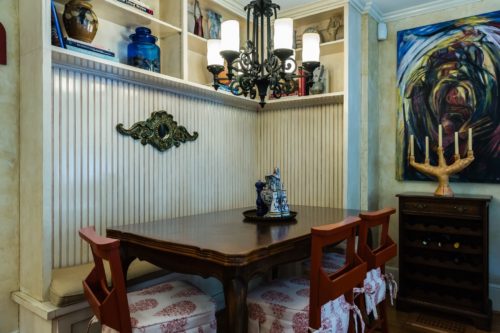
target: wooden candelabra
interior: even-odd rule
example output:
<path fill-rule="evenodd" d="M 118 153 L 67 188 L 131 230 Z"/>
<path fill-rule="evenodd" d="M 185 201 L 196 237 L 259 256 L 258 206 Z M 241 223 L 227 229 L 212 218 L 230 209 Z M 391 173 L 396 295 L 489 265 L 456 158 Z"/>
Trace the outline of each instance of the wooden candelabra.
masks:
<path fill-rule="evenodd" d="M 426 158 L 424 163 L 417 163 L 413 154 L 409 155 L 409 161 L 410 165 L 420 172 L 437 178 L 439 185 L 433 195 L 452 197 L 454 194 L 449 185 L 449 176 L 457 173 L 461 171 L 471 164 L 474 160 L 473 150 L 469 149 L 465 158 L 461 159 L 459 154 L 454 155 L 455 162 L 448 166 L 444 157 L 444 151 L 443 147 L 438 147 L 437 152 L 439 161 L 437 166 L 430 165 L 428 157 Z"/>

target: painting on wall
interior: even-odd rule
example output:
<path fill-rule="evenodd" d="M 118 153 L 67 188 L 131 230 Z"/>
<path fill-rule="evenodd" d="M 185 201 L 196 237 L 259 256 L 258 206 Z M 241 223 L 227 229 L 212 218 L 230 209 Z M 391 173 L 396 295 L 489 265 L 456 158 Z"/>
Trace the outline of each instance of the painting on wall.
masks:
<path fill-rule="evenodd" d="M 454 161 L 454 133 L 458 131 L 459 151 L 462 157 L 466 156 L 468 131 L 472 127 L 473 139 L 474 162 L 467 168 L 449 180 L 455 181 L 487 183 L 500 183 L 500 11 L 399 31 L 397 35 L 397 77 L 399 104 L 397 124 L 397 180 L 429 180 L 428 176 L 418 172 L 408 164 L 408 151 L 410 135 L 414 135 L 415 142 L 414 149 L 416 161 L 424 163 L 425 154 L 425 137 L 429 136 L 430 148 L 430 163 L 437 166 L 438 126 L 442 124 L 443 134 L 443 147 L 448 165 Z"/>

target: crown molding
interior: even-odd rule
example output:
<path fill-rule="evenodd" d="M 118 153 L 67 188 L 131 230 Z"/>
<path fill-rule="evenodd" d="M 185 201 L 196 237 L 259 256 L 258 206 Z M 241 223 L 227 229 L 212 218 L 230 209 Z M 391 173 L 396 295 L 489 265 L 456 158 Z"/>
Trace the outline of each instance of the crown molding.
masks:
<path fill-rule="evenodd" d="M 449 10 L 456 6 L 475 3 L 483 1 L 485 0 L 438 0 L 428 3 L 414 6 L 399 10 L 388 12 L 382 14 L 382 21 L 386 22 L 390 21 L 394 21 L 402 19 L 409 17 L 421 15 L 441 10 Z"/>
<path fill-rule="evenodd" d="M 436 0 L 431 2 L 393 11 L 386 12 L 382 12 L 374 0 L 319 0 L 312 3 L 299 5 L 289 9 L 280 11 L 280 17 L 287 17 L 297 18 L 309 16 L 329 10 L 332 10 L 346 4 L 350 4 L 361 13 L 370 15 L 378 22 L 384 22 L 400 20 L 409 17 L 421 15 L 442 10 L 448 10 L 453 7 L 463 5 L 485 1 L 486 0 Z M 238 15 L 244 18 L 246 17 L 245 11 L 239 2 L 232 0 L 213 0 L 217 3 Z"/>
<path fill-rule="evenodd" d="M 244 7 L 239 1 L 231 0 L 214 0 L 214 2 L 215 2 L 232 12 L 244 18 L 246 18 L 246 12 L 244 11 Z"/>
<path fill-rule="evenodd" d="M 371 0 L 320 0 L 309 4 L 300 5 L 280 12 L 280 16 L 285 17 L 299 18 L 308 16 L 334 9 L 346 4 L 350 4 L 361 13 L 370 15 L 378 22 L 383 22 L 383 15 L 378 6 Z"/>
<path fill-rule="evenodd" d="M 367 0 L 350 0 L 346 2 L 348 2 L 361 13 L 363 13 L 365 9 Z"/>
<path fill-rule="evenodd" d="M 298 18 L 310 16 L 319 13 L 329 10 L 335 9 L 347 3 L 354 1 L 354 0 L 319 0 L 315 2 L 307 4 L 299 5 L 295 7 L 285 10 L 280 10 L 280 17 L 285 17 Z M 356 1 L 365 1 L 363 0 L 355 0 Z"/>
<path fill-rule="evenodd" d="M 378 6 L 378 5 L 375 4 L 373 0 L 367 0 L 365 6 L 363 10 L 363 13 L 369 14 L 371 16 L 379 23 L 384 21 L 383 19 L 383 15 Z"/>

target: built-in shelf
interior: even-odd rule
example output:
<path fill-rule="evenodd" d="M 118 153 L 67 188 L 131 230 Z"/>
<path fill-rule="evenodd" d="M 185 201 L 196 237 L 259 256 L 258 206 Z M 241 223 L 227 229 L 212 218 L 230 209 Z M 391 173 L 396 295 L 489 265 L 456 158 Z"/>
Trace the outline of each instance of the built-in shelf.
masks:
<path fill-rule="evenodd" d="M 160 38 L 167 37 L 171 35 L 180 33 L 182 29 L 161 20 L 149 14 L 143 12 L 131 6 L 122 3 L 116 0 L 92 0 L 93 10 L 99 18 L 109 21 L 128 28 L 134 28 L 138 26 L 145 26 L 156 32 Z M 58 2 L 64 4 L 66 0 L 55 0 Z"/>
<path fill-rule="evenodd" d="M 322 43 L 320 45 L 320 55 L 323 56 L 336 53 L 340 53 L 344 52 L 344 39 L 340 39 L 338 40 Z M 300 61 L 302 54 L 302 48 L 298 48 L 295 50 L 296 54 L 296 59 Z"/>
<path fill-rule="evenodd" d="M 207 51 L 207 39 L 198 36 L 192 33 L 188 32 L 188 49 L 199 54 L 206 55 Z"/>
<path fill-rule="evenodd" d="M 229 93 L 216 91 L 210 86 L 195 83 L 166 75 L 148 71 L 117 62 L 111 61 L 53 46 L 52 49 L 52 60 L 53 66 L 56 66 L 80 71 L 91 74 L 128 81 L 170 91 L 195 98 L 199 98 L 254 111 L 263 111 L 299 107 L 303 107 L 324 104 L 334 104 L 343 102 L 343 92 L 339 92 L 299 97 L 285 97 L 280 99 L 267 101 L 266 105 L 262 110 L 257 99 L 253 100 L 240 96 L 235 96 Z"/>
<path fill-rule="evenodd" d="M 305 107 L 324 104 L 336 104 L 343 103 L 344 92 L 335 92 L 331 93 L 327 93 L 315 95 L 301 96 L 293 96 L 283 97 L 279 99 L 268 100 L 266 105 L 263 109 L 263 111 L 280 109 L 287 108 Z"/>

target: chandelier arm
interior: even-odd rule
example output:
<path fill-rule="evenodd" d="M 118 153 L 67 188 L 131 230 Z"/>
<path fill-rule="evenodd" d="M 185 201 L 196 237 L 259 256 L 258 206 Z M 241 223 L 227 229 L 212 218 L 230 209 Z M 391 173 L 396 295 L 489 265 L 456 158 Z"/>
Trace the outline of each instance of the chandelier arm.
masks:
<path fill-rule="evenodd" d="M 264 61 L 265 60 L 264 57 L 265 57 L 264 53 L 264 16 L 262 12 L 261 14 L 261 37 L 261 48 L 260 52 L 261 62 L 260 60 L 261 68 L 261 74 L 263 77 L 265 73 L 264 70 L 264 65 L 263 67 Z"/>
<path fill-rule="evenodd" d="M 248 8 L 247 13 L 247 41 L 251 40 L 250 39 L 250 8 Z M 247 7 L 244 8 L 247 9 Z"/>
<path fill-rule="evenodd" d="M 308 88 L 312 83 L 312 74 L 315 68 L 321 64 L 317 62 L 309 62 L 303 63 L 304 71 L 302 75 L 296 75 L 297 63 L 292 57 L 294 51 L 290 49 L 275 49 L 274 40 L 272 34 L 272 18 L 277 19 L 280 6 L 269 0 L 251 0 L 249 4 L 245 7 L 247 23 L 246 32 L 247 40 L 238 51 L 225 50 L 220 53 L 227 63 L 227 77 L 218 77 L 224 66 L 211 65 L 208 69 L 213 75 L 213 85 L 216 90 L 222 84 L 228 85 L 232 94 L 237 96 L 242 95 L 254 99 L 258 96 L 260 100 L 259 104 L 264 107 L 266 97 L 270 90 L 277 99 L 295 90 L 297 85 L 295 79 L 305 77 Z"/>
<path fill-rule="evenodd" d="M 253 46 L 254 48 L 253 61 L 258 61 L 259 54 L 258 51 L 259 46 L 259 42 L 258 25 L 259 27 L 258 17 L 255 11 L 254 12 L 254 18 L 253 22 L 254 32 Z"/>
<path fill-rule="evenodd" d="M 274 43 L 272 39 L 271 32 L 271 20 L 269 16 L 267 16 L 267 58 L 269 59 L 272 55 L 272 51 L 274 48 Z"/>

